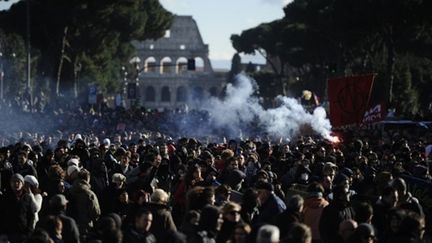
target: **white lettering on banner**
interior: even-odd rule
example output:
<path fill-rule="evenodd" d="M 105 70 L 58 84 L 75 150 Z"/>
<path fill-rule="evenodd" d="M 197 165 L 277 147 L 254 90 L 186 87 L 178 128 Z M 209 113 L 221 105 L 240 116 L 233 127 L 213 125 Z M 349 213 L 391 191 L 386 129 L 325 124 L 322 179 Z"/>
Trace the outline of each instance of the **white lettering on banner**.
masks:
<path fill-rule="evenodd" d="M 379 104 L 369 110 L 365 112 L 365 114 L 363 118 L 363 123 L 369 123 L 381 120 L 382 118 L 382 111 L 381 104 Z"/>

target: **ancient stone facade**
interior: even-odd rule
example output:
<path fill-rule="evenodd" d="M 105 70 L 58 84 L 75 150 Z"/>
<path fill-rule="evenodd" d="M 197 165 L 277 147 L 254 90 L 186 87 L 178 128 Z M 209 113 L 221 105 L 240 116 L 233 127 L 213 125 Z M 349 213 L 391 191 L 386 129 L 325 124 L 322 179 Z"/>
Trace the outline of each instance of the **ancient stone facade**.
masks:
<path fill-rule="evenodd" d="M 192 108 L 202 100 L 212 96 L 216 96 L 221 92 L 224 80 L 224 76 L 218 75 L 213 71 L 208 55 L 209 50 L 208 45 L 204 44 L 196 22 L 191 16 L 176 16 L 171 28 L 166 32 L 165 37 L 159 39 L 133 43 L 137 49 L 140 61 L 139 65 L 143 71 L 138 75 L 138 85 L 139 103 L 145 107 L 150 108 L 180 108 L 186 105 Z M 195 59 L 196 70 L 188 70 L 188 59 Z"/>

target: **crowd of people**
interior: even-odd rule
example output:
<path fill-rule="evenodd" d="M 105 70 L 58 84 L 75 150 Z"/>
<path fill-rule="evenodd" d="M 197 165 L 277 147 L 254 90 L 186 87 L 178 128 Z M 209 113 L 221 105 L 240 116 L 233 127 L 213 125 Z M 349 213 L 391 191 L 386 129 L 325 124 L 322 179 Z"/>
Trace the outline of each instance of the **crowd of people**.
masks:
<path fill-rule="evenodd" d="M 288 142 L 282 140 L 272 141 L 261 138 L 222 140 L 215 142 L 190 136 L 176 139 L 166 136 L 158 121 L 165 119 L 164 115 L 137 110 L 130 112 L 122 110 L 95 113 L 58 111 L 33 114 L 34 120 L 27 120 L 23 129 L 21 124 L 1 131 L 0 166 L 0 242 L 72 242 L 199 242 L 236 243 L 247 242 L 268 243 L 285 242 L 289 243 L 400 242 L 430 242 L 431 199 L 428 195 L 431 181 L 429 166 L 432 147 L 428 130 L 404 129 L 396 131 L 368 130 L 340 131 L 341 143 L 333 143 L 318 137 L 300 136 Z M 19 123 L 15 113 L 5 112 L 1 122 Z"/>

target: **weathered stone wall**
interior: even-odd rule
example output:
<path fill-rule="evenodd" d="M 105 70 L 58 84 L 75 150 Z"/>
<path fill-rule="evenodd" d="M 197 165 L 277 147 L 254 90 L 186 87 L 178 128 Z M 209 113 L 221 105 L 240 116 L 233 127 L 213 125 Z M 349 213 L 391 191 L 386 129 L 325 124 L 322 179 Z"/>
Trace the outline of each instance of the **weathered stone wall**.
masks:
<path fill-rule="evenodd" d="M 144 70 L 139 76 L 139 81 L 138 91 L 140 104 L 150 108 L 176 108 L 183 107 L 186 103 L 190 108 L 195 105 L 197 100 L 219 95 L 222 89 L 224 79 L 214 73 L 208 56 L 209 48 L 203 41 L 197 25 L 194 19 L 190 16 L 176 16 L 171 28 L 166 36 L 157 40 L 149 40 L 142 42 L 136 42 L 132 43 L 137 47 L 138 52 L 138 56 L 141 60 L 140 67 Z M 187 71 L 187 59 L 195 59 L 196 65 L 196 71 Z"/>

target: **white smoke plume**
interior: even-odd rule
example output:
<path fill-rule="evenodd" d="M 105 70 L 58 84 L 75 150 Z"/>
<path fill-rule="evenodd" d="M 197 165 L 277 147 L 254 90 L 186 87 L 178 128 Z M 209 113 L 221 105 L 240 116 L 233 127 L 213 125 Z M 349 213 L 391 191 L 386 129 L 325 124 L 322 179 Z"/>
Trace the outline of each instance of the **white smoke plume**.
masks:
<path fill-rule="evenodd" d="M 258 97 L 254 96 L 257 87 L 252 80 L 244 75 L 238 75 L 235 79 L 234 84 L 228 84 L 226 92 L 226 96 L 223 100 L 216 98 L 212 98 L 203 104 L 201 108 L 205 110 L 209 113 L 209 123 L 212 128 L 231 131 L 236 136 L 243 133 L 252 123 L 258 130 L 263 131 L 272 138 L 283 138 L 290 139 L 299 134 L 302 127 L 309 127 L 316 133 L 327 139 L 332 140 L 330 122 L 326 117 L 326 113 L 324 109 L 320 107 L 316 108 L 312 114 L 306 111 L 296 99 L 281 96 L 277 97 L 279 105 L 277 108 L 268 109 L 264 109 L 260 103 Z"/>

